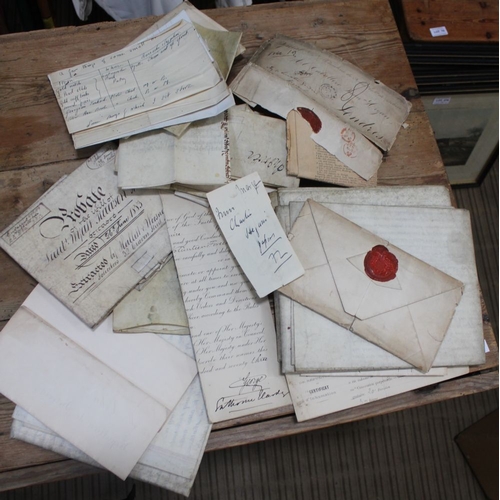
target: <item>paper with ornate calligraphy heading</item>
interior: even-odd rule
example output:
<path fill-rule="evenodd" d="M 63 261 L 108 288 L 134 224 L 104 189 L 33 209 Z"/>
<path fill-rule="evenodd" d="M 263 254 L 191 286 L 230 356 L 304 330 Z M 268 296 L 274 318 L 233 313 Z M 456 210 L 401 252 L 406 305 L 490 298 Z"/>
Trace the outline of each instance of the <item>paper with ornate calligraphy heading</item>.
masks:
<path fill-rule="evenodd" d="M 208 207 L 170 194 L 161 194 L 167 218 L 167 223 L 189 323 L 192 340 L 209 418 L 213 423 L 286 406 L 291 403 L 285 378 L 281 375 L 276 350 L 276 338 L 274 323 L 268 298 L 259 299 L 229 249 Z"/>
<path fill-rule="evenodd" d="M 214 217 L 239 264 L 256 291 L 259 297 L 264 297 L 284 285 L 298 278 L 304 274 L 304 270 L 294 251 L 275 214 L 263 184 L 258 174 L 253 173 L 207 194 L 207 198 L 212 209 Z"/>
<path fill-rule="evenodd" d="M 171 252 L 162 204 L 157 191 L 126 192 L 119 190 L 114 170 L 115 150 L 112 145 L 106 145 L 71 174 L 62 178 L 16 220 L 0 234 L 0 246 L 40 283 L 89 326 L 93 327 L 107 315 L 116 303 L 141 281 L 151 276 L 161 265 Z"/>
<path fill-rule="evenodd" d="M 279 35 L 263 44 L 231 84 L 231 88 L 236 95 L 252 106 L 259 105 L 285 118 L 291 110 L 296 109 L 311 123 L 313 140 L 327 150 L 364 179 L 370 179 L 380 166 L 382 159 L 381 151 L 390 149 L 402 124 L 408 115 L 411 104 L 400 95 L 352 64 L 333 54 L 319 49 L 314 45 Z"/>

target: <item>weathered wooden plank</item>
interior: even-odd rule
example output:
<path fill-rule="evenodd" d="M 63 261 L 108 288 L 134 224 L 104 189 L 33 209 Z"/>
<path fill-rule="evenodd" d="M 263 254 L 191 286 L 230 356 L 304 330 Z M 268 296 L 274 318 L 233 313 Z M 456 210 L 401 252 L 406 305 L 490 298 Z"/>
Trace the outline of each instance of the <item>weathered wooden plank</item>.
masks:
<path fill-rule="evenodd" d="M 62 461 L 33 466 L 0 474 L 0 492 L 8 491 L 29 486 L 65 480 L 102 472 L 100 469 L 83 463 L 67 459 L 63 459 Z"/>

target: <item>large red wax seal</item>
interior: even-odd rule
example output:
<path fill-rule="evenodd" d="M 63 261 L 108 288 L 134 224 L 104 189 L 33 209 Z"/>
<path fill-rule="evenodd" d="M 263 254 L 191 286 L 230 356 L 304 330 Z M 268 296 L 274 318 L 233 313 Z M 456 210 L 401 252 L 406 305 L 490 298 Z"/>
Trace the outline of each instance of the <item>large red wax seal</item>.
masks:
<path fill-rule="evenodd" d="M 395 255 L 388 250 L 384 245 L 375 245 L 366 255 L 364 261 L 364 266 L 366 274 L 373 280 L 381 282 L 387 282 L 393 280 L 396 276 L 398 268 L 398 261 Z"/>

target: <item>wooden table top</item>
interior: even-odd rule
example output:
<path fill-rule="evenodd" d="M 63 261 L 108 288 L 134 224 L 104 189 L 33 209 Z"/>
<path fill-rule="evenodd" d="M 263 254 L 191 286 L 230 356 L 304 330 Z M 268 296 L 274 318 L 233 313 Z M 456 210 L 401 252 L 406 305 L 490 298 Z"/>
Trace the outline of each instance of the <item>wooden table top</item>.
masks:
<path fill-rule="evenodd" d="M 151 17 L 116 23 L 106 23 L 0 36 L 0 230 L 6 227 L 63 175 L 70 173 L 98 148 L 75 151 L 47 77 L 48 73 L 90 60 L 121 48 L 147 29 L 157 18 Z M 279 33 L 317 44 L 320 48 L 329 50 L 357 65 L 409 99 L 413 106 L 405 128 L 401 129 L 394 145 L 379 171 L 379 185 L 449 184 L 431 127 L 424 109 L 387 0 L 366 0 L 356 2 L 348 1 L 287 2 L 204 11 L 228 30 L 243 32 L 242 44 L 248 49 L 236 62 L 229 80 L 237 74 L 262 42 Z M 292 406 L 272 414 L 266 413 L 216 425 L 209 439 L 207 451 L 234 446 L 330 426 L 498 387 L 498 351 L 489 322 L 485 318 L 484 329 L 490 348 L 485 365 L 476 368 L 467 376 L 418 391 L 414 391 L 302 423 L 296 423 Z M 95 468 L 69 460 L 49 451 L 9 438 L 13 403 L 0 395 L 0 491 L 95 472 Z M 4 325 L 36 285 L 36 281 L 0 250 L 0 326 Z"/>
<path fill-rule="evenodd" d="M 457 0 L 399 0 L 403 6 L 405 24 L 410 38 L 414 41 L 439 43 L 454 42 L 499 42 L 499 30 L 498 26 L 499 16 L 499 4 L 495 1 Z M 435 36 L 430 29 L 445 27 L 448 34 L 443 36 Z"/>

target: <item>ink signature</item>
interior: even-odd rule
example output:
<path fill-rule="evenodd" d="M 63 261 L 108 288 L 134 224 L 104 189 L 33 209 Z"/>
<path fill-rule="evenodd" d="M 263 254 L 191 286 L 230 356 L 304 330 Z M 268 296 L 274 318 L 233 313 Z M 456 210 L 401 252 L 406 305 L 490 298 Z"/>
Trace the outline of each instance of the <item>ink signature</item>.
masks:
<path fill-rule="evenodd" d="M 234 408 L 251 403 L 260 402 L 263 404 L 265 400 L 279 396 L 285 397 L 289 394 L 279 389 L 273 392 L 269 392 L 270 388 L 262 386 L 267 376 L 266 374 L 252 375 L 248 372 L 247 375 L 229 384 L 229 389 L 239 389 L 237 394 L 220 397 L 216 403 L 215 412 L 230 408 Z"/>

